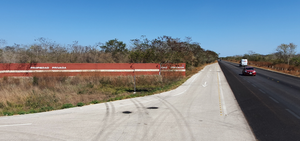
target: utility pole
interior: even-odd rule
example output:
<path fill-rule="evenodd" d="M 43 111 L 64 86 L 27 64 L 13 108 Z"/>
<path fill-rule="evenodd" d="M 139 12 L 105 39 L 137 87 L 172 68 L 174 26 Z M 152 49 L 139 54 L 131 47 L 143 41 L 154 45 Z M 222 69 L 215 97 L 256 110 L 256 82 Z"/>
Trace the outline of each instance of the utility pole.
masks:
<path fill-rule="evenodd" d="M 136 81 L 135 68 L 134 71 L 134 95 L 136 92 Z"/>
<path fill-rule="evenodd" d="M 134 81 L 134 95 L 136 92 L 136 81 L 135 68 L 134 67 L 130 67 L 133 69 Z"/>

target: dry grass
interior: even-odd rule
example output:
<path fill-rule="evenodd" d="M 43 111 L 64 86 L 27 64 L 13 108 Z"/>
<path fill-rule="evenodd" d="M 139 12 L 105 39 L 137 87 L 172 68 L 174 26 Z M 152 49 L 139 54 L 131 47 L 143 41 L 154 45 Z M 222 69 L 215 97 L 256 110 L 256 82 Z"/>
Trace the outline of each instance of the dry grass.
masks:
<path fill-rule="evenodd" d="M 33 77 L 23 78 L 18 78 L 6 77 L 0 78 L 0 115 L 7 115 L 31 113 L 47 111 L 57 109 L 61 109 L 66 104 L 76 105 L 81 102 L 85 104 L 102 102 L 127 98 L 151 94 L 176 88 L 184 82 L 188 78 L 202 69 L 205 65 L 188 70 L 186 72 L 187 77 L 182 76 L 181 73 L 175 72 L 164 72 L 160 75 L 142 75 L 136 76 L 136 85 L 137 93 L 133 95 L 134 85 L 134 76 L 103 76 L 98 73 L 92 73 L 82 76 L 80 75 L 72 77 L 68 77 L 63 74 L 51 74 L 37 75 Z"/>
<path fill-rule="evenodd" d="M 59 76 L 37 76 L 29 78 L 10 78 L 5 77 L 0 79 L 0 113 L 17 113 L 20 111 L 28 111 L 32 110 L 39 111 L 43 111 L 43 108 L 48 107 L 48 109 L 59 109 L 63 104 L 70 103 L 74 105 L 80 102 L 87 104 L 94 100 L 101 101 L 107 101 L 119 97 L 125 97 L 132 94 L 134 87 L 134 76 L 99 76 L 93 75 L 91 76 L 77 76 L 73 77 Z M 148 92 L 183 78 L 177 75 L 171 74 L 164 74 L 162 75 L 146 75 L 136 76 L 136 88 L 139 93 Z"/>

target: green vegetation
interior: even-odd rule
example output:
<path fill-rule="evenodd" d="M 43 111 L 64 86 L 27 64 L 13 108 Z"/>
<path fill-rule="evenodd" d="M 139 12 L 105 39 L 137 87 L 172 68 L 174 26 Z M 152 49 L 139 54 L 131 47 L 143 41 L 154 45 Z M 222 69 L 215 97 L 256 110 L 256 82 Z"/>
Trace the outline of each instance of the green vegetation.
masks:
<path fill-rule="evenodd" d="M 63 104 L 62 109 L 75 107 L 72 105 L 74 104 L 68 103 L 67 104 Z"/>
<path fill-rule="evenodd" d="M 100 103 L 98 100 L 94 100 L 89 103 L 94 104 Z"/>
<path fill-rule="evenodd" d="M 76 104 L 78 105 L 76 106 L 80 107 L 84 106 L 84 103 L 80 102 Z"/>

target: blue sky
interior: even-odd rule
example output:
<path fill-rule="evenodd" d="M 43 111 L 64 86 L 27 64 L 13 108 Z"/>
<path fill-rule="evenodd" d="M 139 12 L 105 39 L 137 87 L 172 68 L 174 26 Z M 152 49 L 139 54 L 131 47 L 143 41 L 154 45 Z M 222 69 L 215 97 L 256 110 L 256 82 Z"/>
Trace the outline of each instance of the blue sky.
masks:
<path fill-rule="evenodd" d="M 165 35 L 175 38 L 179 38 L 192 37 L 193 42 L 198 42 L 205 49 L 212 50 L 218 53 L 223 57 L 225 56 L 242 55 L 251 51 L 262 54 L 267 54 L 275 52 L 276 47 L 283 43 L 293 43 L 298 45 L 297 53 L 300 53 L 300 0 L 294 0 L 208 0 L 181 1 L 171 0 L 85 0 L 0 0 L 0 39 L 6 40 L 8 45 L 12 45 L 15 43 L 28 45 L 34 43 L 34 39 L 41 37 L 47 38 L 64 45 L 77 41 L 82 45 L 93 45 L 99 42 L 105 43 L 108 40 L 116 38 L 124 42 L 130 47 L 130 39 L 140 38 L 143 34 L 149 39 L 153 39 Z"/>

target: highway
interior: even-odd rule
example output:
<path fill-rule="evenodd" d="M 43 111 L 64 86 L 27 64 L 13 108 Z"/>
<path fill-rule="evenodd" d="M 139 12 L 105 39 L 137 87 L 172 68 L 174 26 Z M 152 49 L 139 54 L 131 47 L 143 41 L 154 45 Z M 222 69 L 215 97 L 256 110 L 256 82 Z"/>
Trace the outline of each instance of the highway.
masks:
<path fill-rule="evenodd" d="M 253 132 L 258 140 L 268 140 L 272 141 L 277 140 L 288 141 L 300 140 L 300 78 L 295 77 L 286 75 L 257 68 L 257 76 L 242 76 L 242 67 L 239 67 L 238 64 L 233 63 L 224 61 L 220 61 L 219 64 L 241 108 Z"/>
<path fill-rule="evenodd" d="M 135 98 L 103 103 L 67 109 L 34 114 L 11 116 L 0 117 L 0 140 L 62 140 L 111 141 L 179 141 L 197 141 L 201 140 L 206 141 L 252 141 L 256 140 L 252 130 L 260 130 L 250 127 L 241 109 L 238 104 L 230 87 L 218 63 L 215 63 L 207 66 L 187 80 L 184 84 L 173 90 L 149 96 Z M 298 115 L 292 107 L 287 107 L 281 111 L 286 115 L 281 118 L 289 118 L 288 123 L 298 123 L 299 120 L 285 109 L 288 109 Z M 244 81 L 242 76 L 238 76 L 239 69 L 227 63 L 221 63 L 223 67 L 230 68 L 236 77 Z M 264 105 L 248 102 L 239 97 L 244 102 L 258 111 L 261 105 L 265 111 Z M 262 76 L 258 75 L 259 76 L 243 78 L 250 82 L 250 79 L 258 79 Z M 269 103 L 273 102 L 274 106 L 280 105 L 268 97 Z M 266 89 L 262 89 L 267 95 L 270 91 Z M 255 119 L 247 118 L 253 124 Z M 281 104 L 281 100 L 274 96 L 273 98 L 278 100 Z M 256 89 L 260 86 L 256 84 L 258 86 L 252 88 Z M 240 84 L 240 81 L 235 82 Z M 276 113 L 274 118 L 277 118 Z"/>

